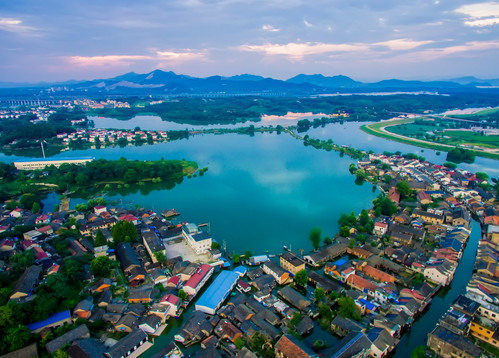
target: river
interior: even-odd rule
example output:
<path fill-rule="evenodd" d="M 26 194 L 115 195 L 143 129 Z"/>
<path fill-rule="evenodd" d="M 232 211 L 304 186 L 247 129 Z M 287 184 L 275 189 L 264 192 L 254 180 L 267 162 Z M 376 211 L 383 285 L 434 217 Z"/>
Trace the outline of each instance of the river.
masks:
<path fill-rule="evenodd" d="M 427 334 L 433 330 L 441 317 L 450 307 L 452 303 L 460 294 L 464 294 L 469 281 L 472 275 L 479 241 L 481 238 L 481 227 L 479 223 L 473 220 L 471 225 L 472 231 L 464 251 L 462 258 L 454 275 L 454 279 L 449 287 L 441 289 L 437 295 L 432 300 L 429 307 L 424 313 L 424 315 L 414 322 L 410 330 L 403 335 L 395 351 L 394 358 L 406 358 L 417 346 L 426 345 L 427 339 Z"/>

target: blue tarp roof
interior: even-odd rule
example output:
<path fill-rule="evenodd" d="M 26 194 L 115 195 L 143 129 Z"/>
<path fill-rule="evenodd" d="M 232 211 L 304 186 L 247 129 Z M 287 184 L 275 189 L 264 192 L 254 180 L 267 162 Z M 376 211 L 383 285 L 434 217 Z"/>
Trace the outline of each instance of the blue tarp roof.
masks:
<path fill-rule="evenodd" d="M 235 268 L 234 269 L 233 271 L 237 273 L 241 276 L 244 276 L 247 272 L 247 268 L 243 266 L 239 266 Z"/>
<path fill-rule="evenodd" d="M 348 263 L 348 259 L 346 258 L 342 258 L 338 260 L 333 263 L 334 265 L 339 266 L 340 266 L 346 263 L 347 261 Z"/>
<path fill-rule="evenodd" d="M 69 310 L 68 310 L 56 313 L 45 320 L 29 324 L 26 326 L 32 331 L 36 330 L 38 329 L 55 323 L 66 319 L 70 319 L 71 315 Z"/>
<path fill-rule="evenodd" d="M 196 306 L 203 306 L 215 310 L 220 302 L 224 300 L 230 292 L 234 285 L 240 278 L 239 273 L 232 271 L 222 271 L 219 275 L 210 286 L 204 293 L 196 303 Z"/>

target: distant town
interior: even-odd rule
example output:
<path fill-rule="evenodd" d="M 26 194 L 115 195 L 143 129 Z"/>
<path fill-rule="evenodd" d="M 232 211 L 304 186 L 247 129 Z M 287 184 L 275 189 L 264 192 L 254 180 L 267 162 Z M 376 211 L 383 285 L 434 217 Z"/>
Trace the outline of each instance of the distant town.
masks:
<path fill-rule="evenodd" d="M 58 210 L 42 214 L 26 195 L 3 203 L 0 225 L 1 332 L 1 353 L 19 356 L 122 357 L 152 356 L 157 357 L 225 357 L 384 357 L 391 354 L 418 319 L 432 312 L 431 302 L 441 290 L 447 290 L 456 279 L 465 255 L 476 256 L 473 273 L 465 291 L 455 299 L 434 327 L 428 327 L 427 345 L 417 348 L 412 356 L 469 357 L 493 357 L 499 353 L 499 281 L 496 267 L 499 248 L 499 218 L 497 188 L 485 173 L 471 173 L 457 168 L 451 163 L 436 165 L 415 156 L 371 153 L 350 167 L 356 179 L 376 184 L 381 192 L 373 206 L 359 213 L 343 214 L 338 221 L 340 232 L 333 237 L 322 237 L 320 229 L 311 229 L 310 236 L 313 252 L 295 252 L 285 246 L 282 253 L 248 252 L 227 252 L 222 244 L 215 241 L 208 223 L 191 223 L 174 209 L 156 213 L 150 208 L 133 209 L 109 205 L 104 199 L 93 199 L 70 210 L 68 200 L 63 198 Z M 318 331 L 325 332 L 310 345 L 304 344 L 303 339 Z M 475 221 L 481 233 L 472 232 Z M 171 339 L 159 347 L 163 336 Z"/>

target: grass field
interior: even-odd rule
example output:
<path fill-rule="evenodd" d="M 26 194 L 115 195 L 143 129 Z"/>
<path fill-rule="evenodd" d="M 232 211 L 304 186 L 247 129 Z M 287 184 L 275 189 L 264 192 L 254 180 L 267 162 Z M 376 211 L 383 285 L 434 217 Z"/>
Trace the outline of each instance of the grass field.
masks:
<path fill-rule="evenodd" d="M 450 137 L 449 142 L 456 144 L 468 144 L 491 148 L 495 149 L 499 148 L 499 135 L 489 136 L 484 136 L 480 134 L 474 132 L 464 131 L 446 131 L 444 135 Z"/>
<path fill-rule="evenodd" d="M 386 139 L 417 146 L 446 152 L 457 144 L 449 140 L 450 144 L 444 145 L 433 142 L 413 139 L 409 137 L 399 137 L 394 133 L 387 132 L 388 130 L 393 131 L 393 126 L 408 126 L 415 121 L 412 119 L 403 119 L 399 120 L 379 122 L 362 126 L 361 128 L 364 132 L 381 137 Z M 499 160 L 499 154 L 495 153 L 486 152 L 478 150 L 470 150 L 476 154 L 474 155 Z M 482 142 L 482 145 L 490 148 L 490 142 L 496 141 L 497 145 L 497 139 L 492 138 L 486 142 Z M 488 137 L 477 135 L 482 139 Z M 447 135 L 453 132 L 446 132 Z M 471 133 L 467 132 L 465 133 L 469 135 Z M 436 127 L 432 127 L 434 130 Z M 479 144 L 471 143 L 477 145 Z"/>

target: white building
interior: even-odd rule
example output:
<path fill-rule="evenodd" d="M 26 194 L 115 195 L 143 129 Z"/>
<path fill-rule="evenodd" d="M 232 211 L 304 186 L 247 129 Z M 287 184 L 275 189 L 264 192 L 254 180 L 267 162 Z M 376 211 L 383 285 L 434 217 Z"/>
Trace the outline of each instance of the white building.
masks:
<path fill-rule="evenodd" d="M 191 223 L 182 226 L 182 235 L 190 247 L 198 254 L 203 254 L 208 252 L 211 248 L 212 242 L 212 238 L 208 233 L 200 231 L 198 225 Z"/>

